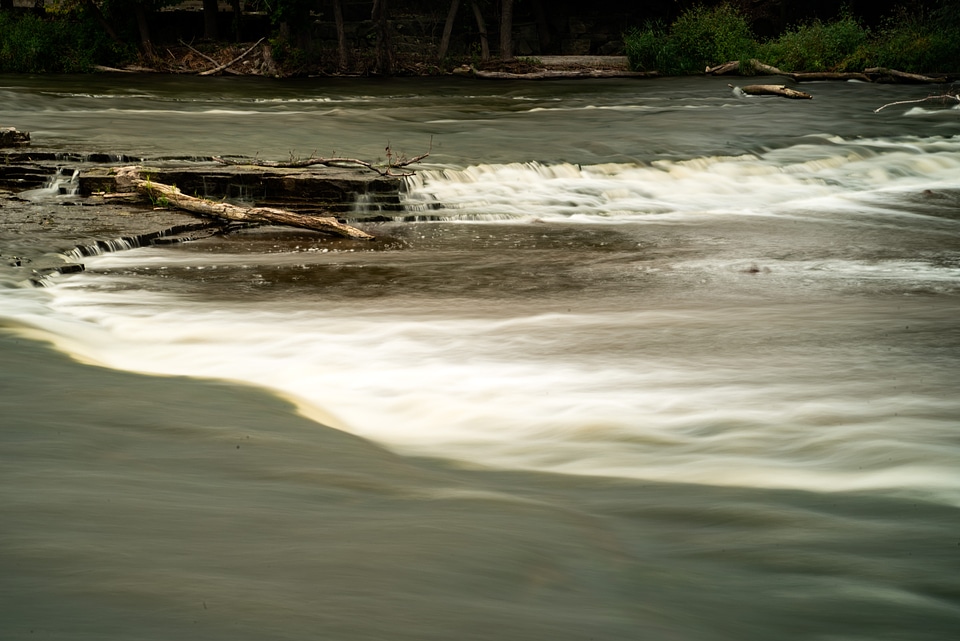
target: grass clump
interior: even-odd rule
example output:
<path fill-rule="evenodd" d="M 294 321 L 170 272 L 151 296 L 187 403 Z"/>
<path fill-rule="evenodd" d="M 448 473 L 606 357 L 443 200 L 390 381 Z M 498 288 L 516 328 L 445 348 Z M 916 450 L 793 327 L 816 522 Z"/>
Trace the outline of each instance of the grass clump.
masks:
<path fill-rule="evenodd" d="M 631 68 L 637 71 L 667 70 L 671 65 L 670 59 L 672 53 L 668 45 L 669 41 L 669 34 L 663 23 L 659 21 L 647 22 L 643 28 L 634 29 L 624 34 L 624 50 Z"/>

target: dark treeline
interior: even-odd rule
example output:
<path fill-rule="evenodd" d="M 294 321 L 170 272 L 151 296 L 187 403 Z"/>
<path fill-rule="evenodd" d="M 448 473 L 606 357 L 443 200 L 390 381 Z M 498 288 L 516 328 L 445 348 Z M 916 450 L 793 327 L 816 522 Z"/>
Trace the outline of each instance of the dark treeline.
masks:
<path fill-rule="evenodd" d="M 83 72 L 97 65 L 115 66 L 134 62 L 151 67 L 182 54 L 184 42 L 206 53 L 236 42 L 253 42 L 265 37 L 272 60 L 283 75 L 309 72 L 382 74 L 401 73 L 442 73 L 461 63 L 481 65 L 488 61 L 503 61 L 547 55 L 606 55 L 627 53 L 624 36 L 655 32 L 669 37 L 670 27 L 686 15 L 725 6 L 742 19 L 756 43 L 767 42 L 806 25 L 853 19 L 865 34 L 877 34 L 901 24 L 921 25 L 960 12 L 960 0 L 850 0 L 842 5 L 834 0 L 738 0 L 718 1 L 652 0 L 630 4 L 617 0 L 326 0 L 48 0 L 23 8 L 23 0 L 0 0 L 0 71 L 27 72 Z"/>

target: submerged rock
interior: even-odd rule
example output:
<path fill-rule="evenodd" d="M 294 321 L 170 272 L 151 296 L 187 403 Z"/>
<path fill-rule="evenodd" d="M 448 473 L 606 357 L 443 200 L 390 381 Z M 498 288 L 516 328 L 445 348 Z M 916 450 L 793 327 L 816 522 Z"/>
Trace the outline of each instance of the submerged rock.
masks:
<path fill-rule="evenodd" d="M 30 145 L 30 136 L 29 132 L 21 132 L 13 127 L 0 127 L 0 147 L 18 147 Z"/>

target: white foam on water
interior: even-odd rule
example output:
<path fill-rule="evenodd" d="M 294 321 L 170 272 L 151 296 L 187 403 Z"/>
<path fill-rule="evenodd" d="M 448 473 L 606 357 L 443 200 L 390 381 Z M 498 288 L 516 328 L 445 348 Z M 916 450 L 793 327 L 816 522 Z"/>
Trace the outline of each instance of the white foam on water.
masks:
<path fill-rule="evenodd" d="M 647 337 L 680 330 L 725 336 L 740 326 L 782 325 L 796 310 L 691 309 L 523 315 L 488 318 L 399 311 L 366 306 L 329 309 L 302 299 L 292 305 L 261 303 L 215 305 L 126 288 L 122 278 L 89 274 L 67 278 L 51 289 L 51 315 L 31 314 L 31 324 L 56 336 L 63 349 L 83 359 L 130 371 L 236 380 L 269 388 L 297 402 L 303 413 L 326 424 L 369 438 L 401 453 L 442 457 L 485 466 L 719 485 L 801 489 L 822 492 L 868 490 L 911 494 L 960 506 L 960 450 L 950 444 L 960 400 L 893 386 L 880 359 L 851 368 L 846 356 L 821 351 L 759 354 L 750 351 L 706 353 L 643 348 Z M 822 309 L 795 323 L 829 323 L 836 310 Z"/>
<path fill-rule="evenodd" d="M 960 139 L 905 140 L 895 143 L 877 140 L 853 141 L 831 138 L 758 154 L 706 157 L 680 161 L 660 160 L 647 164 L 611 164 L 595 165 L 520 163 L 426 170 L 406 179 L 405 207 L 414 211 L 424 211 L 449 219 L 538 219 L 554 222 L 644 221 L 652 219 L 708 216 L 717 214 L 756 215 L 789 215 L 813 209 L 862 207 L 887 194 L 955 188 L 960 169 Z"/>

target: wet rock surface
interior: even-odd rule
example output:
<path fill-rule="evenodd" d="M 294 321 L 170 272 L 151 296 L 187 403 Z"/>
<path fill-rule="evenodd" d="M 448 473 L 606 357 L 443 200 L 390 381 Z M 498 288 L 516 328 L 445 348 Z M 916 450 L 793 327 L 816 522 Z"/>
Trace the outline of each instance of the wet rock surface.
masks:
<path fill-rule="evenodd" d="M 41 279 L 50 274 L 80 269 L 85 256 L 152 244 L 170 244 L 203 237 L 230 228 L 225 221 L 209 220 L 144 201 L 135 194 L 123 198 L 114 176 L 117 167 L 134 164 L 141 165 L 155 182 L 177 186 L 183 193 L 251 205 L 279 207 L 304 214 L 333 215 L 369 220 L 378 213 L 399 210 L 400 177 L 382 176 L 367 170 L 323 167 L 296 169 L 220 165 L 209 158 L 138 158 L 130 155 L 22 150 L 8 150 L 0 154 L 0 240 L 6 248 L 0 258 L 0 267 L 22 270 L 28 278 Z M 365 212 L 362 216 L 357 213 L 360 202 Z"/>

